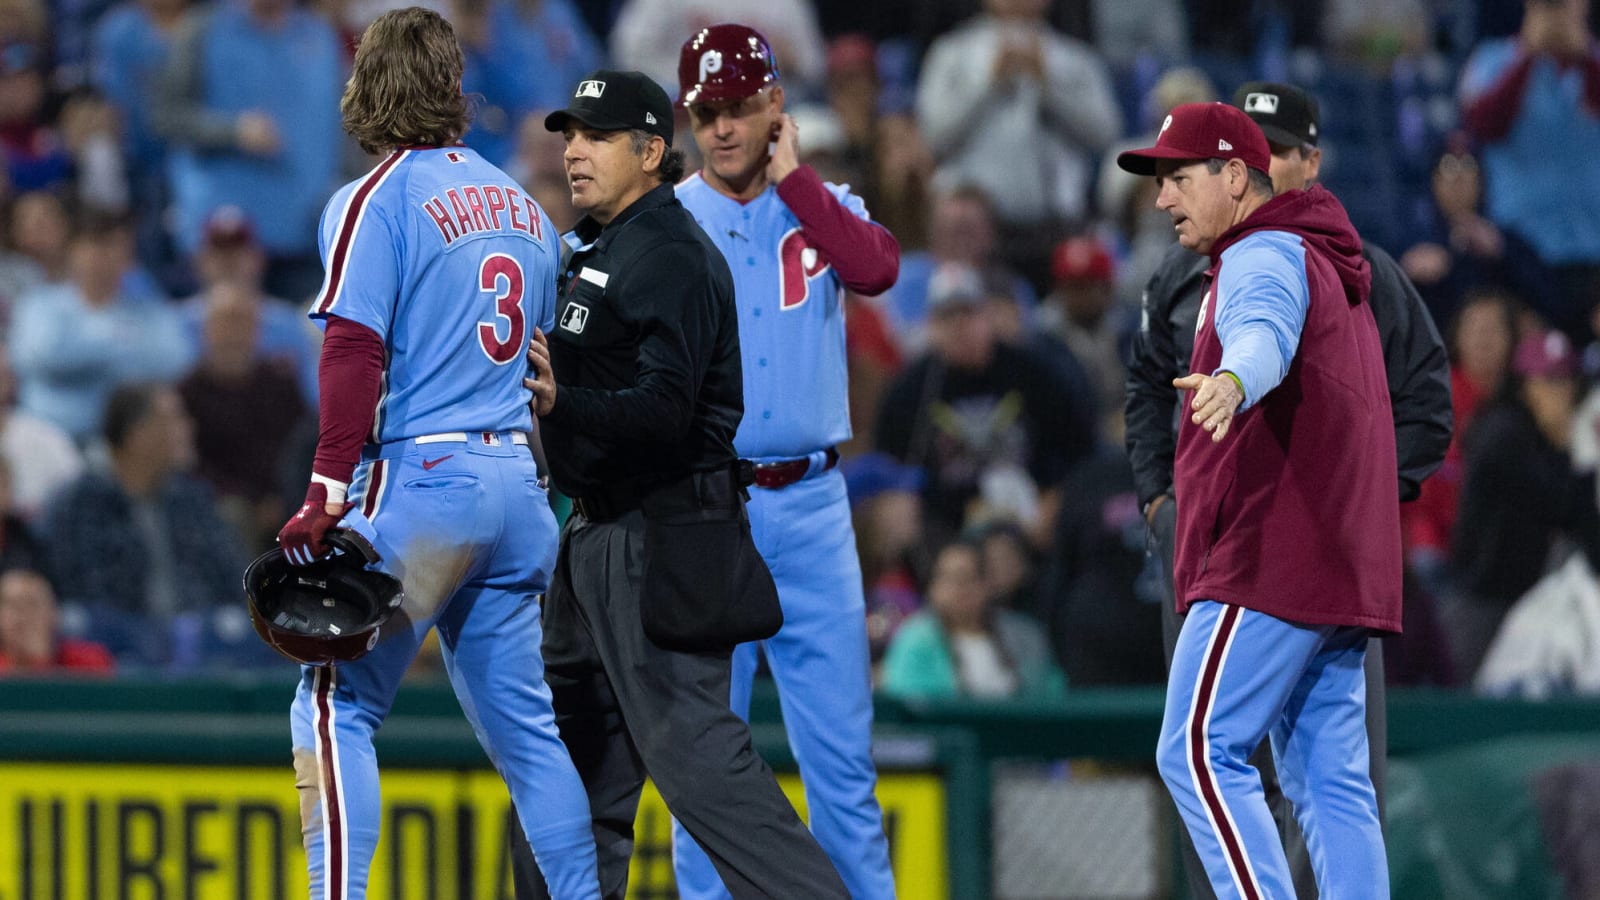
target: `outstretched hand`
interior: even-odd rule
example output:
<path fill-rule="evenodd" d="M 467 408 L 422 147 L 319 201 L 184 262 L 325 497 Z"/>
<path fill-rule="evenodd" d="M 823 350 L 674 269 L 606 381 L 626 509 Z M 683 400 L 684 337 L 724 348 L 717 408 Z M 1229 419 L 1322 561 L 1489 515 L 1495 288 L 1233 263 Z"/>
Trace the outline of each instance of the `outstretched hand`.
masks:
<path fill-rule="evenodd" d="M 1193 391 L 1191 420 L 1212 435 L 1213 442 L 1221 441 L 1226 435 L 1237 410 L 1244 400 L 1243 391 L 1233 377 L 1225 373 L 1214 376 L 1194 373 L 1172 381 L 1173 385 L 1182 390 Z"/>
<path fill-rule="evenodd" d="M 528 347 L 527 358 L 532 375 L 523 379 L 523 385 L 533 392 L 531 410 L 536 417 L 546 416 L 553 409 L 557 390 L 552 367 L 547 339 L 542 330 L 536 327 Z"/>

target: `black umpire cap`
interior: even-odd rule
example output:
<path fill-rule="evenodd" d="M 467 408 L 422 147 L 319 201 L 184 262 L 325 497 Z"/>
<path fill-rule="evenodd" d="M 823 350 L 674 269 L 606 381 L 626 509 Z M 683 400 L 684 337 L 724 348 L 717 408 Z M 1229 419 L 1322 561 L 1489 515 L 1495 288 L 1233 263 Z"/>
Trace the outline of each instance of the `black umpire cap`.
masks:
<path fill-rule="evenodd" d="M 1319 110 L 1317 102 L 1310 94 L 1295 86 L 1276 82 L 1250 81 L 1240 86 L 1233 95 L 1232 104 L 1246 112 L 1260 127 L 1269 142 L 1280 147 L 1317 146 L 1319 141 Z"/>
<path fill-rule="evenodd" d="M 565 131 L 569 117 L 592 128 L 608 131 L 640 129 L 663 138 L 668 146 L 672 145 L 674 127 L 672 105 L 664 89 L 651 78 L 637 71 L 596 70 L 579 83 L 567 108 L 550 113 L 543 121 L 547 130 L 553 132 Z"/>

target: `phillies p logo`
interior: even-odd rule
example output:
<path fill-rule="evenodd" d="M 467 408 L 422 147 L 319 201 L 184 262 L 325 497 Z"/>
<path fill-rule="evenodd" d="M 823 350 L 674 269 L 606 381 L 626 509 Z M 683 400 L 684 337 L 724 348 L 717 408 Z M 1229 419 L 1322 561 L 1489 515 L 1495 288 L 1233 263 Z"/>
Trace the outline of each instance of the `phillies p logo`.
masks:
<path fill-rule="evenodd" d="M 701 56 L 699 62 L 699 79 L 702 83 L 711 75 L 720 71 L 723 63 L 723 57 L 719 50 L 712 49 L 704 52 Z"/>

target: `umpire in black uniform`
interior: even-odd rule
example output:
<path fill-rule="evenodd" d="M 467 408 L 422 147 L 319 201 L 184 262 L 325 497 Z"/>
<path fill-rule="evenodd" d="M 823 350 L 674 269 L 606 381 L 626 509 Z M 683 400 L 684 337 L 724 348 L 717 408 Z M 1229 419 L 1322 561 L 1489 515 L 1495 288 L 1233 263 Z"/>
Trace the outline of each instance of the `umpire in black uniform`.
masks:
<path fill-rule="evenodd" d="M 1169 666 L 1181 623 L 1171 599 L 1176 516 L 1172 492 L 1179 394 L 1171 381 L 1188 374 L 1199 310 L 1208 285 L 1209 260 L 1174 244 L 1145 288 L 1141 327 L 1134 340 L 1126 394 L 1126 444 L 1140 501 L 1149 525 L 1152 552 L 1159 553 L 1167 581 L 1163 618 L 1164 651 Z M 1403 503 L 1419 497 L 1422 481 L 1441 464 L 1450 440 L 1452 424 L 1448 359 L 1439 332 L 1415 288 L 1387 252 L 1364 241 L 1363 254 L 1372 269 L 1370 304 L 1382 343 L 1396 435 L 1399 498 Z M 1250 82 L 1237 89 L 1232 101 L 1260 125 L 1272 150 L 1271 173 L 1276 193 L 1303 188 L 1315 180 L 1320 164 L 1318 107 L 1314 98 L 1299 88 L 1282 83 Z M 1270 746 L 1265 741 L 1249 761 L 1260 769 L 1273 812 L 1281 827 L 1299 898 L 1318 896 L 1304 840 L 1277 785 Z M 1385 798 L 1386 728 L 1381 640 L 1373 638 L 1366 653 L 1367 715 L 1371 773 L 1381 815 Z M 1179 833 L 1191 897 L 1215 897 L 1186 831 Z"/>
<path fill-rule="evenodd" d="M 647 773 L 671 810 L 707 852 L 733 897 L 844 898 L 848 892 L 752 745 L 749 728 L 729 707 L 731 649 L 738 642 L 769 637 L 782 624 L 775 588 L 750 536 L 743 491 L 754 471 L 736 458 L 732 441 L 744 408 L 734 288 L 726 261 L 673 194 L 685 168 L 681 151 L 672 150 L 673 109 L 663 89 L 640 72 L 598 71 L 580 83 L 568 108 L 546 117 L 546 128 L 566 136 L 565 165 L 574 206 L 585 214 L 567 240 L 571 253 L 560 280 L 554 333 L 537 333 L 529 352 L 535 413 L 554 482 L 575 500 L 544 607 L 544 658 L 560 732 L 586 785 L 591 804 L 603 897 L 625 896 L 636 808 Z M 513 843 L 518 899 L 546 896 L 527 843 L 519 832 Z"/>

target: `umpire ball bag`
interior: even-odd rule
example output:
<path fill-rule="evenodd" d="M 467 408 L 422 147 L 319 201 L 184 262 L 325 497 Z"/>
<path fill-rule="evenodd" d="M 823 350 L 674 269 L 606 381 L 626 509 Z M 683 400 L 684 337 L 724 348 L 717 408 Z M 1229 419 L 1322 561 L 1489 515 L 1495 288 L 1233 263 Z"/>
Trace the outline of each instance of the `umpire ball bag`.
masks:
<path fill-rule="evenodd" d="M 369 567 L 380 559 L 366 538 L 349 529 L 334 529 L 325 537 L 333 552 L 307 566 L 292 566 L 280 547 L 256 557 L 243 574 L 251 621 L 262 640 L 289 660 L 308 665 L 327 665 L 361 658 L 377 643 L 382 625 L 398 610 L 404 599 L 403 586 L 397 578 Z"/>

